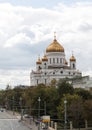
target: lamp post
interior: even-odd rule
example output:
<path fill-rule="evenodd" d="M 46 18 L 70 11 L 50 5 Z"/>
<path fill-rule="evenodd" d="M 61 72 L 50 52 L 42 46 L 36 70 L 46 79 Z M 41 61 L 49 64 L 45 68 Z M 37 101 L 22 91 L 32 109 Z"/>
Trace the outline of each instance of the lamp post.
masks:
<path fill-rule="evenodd" d="M 23 114 L 22 103 L 22 97 L 20 97 L 20 102 L 21 114 L 21 120 L 23 120 Z"/>
<path fill-rule="evenodd" d="M 38 101 L 39 102 L 38 109 L 38 119 L 39 121 L 38 130 L 40 130 L 40 104 L 41 98 L 39 96 Z"/>
<path fill-rule="evenodd" d="M 46 101 L 44 101 L 44 115 L 46 115 Z"/>
<path fill-rule="evenodd" d="M 13 98 L 13 115 L 15 115 L 14 108 L 14 95 Z"/>
<path fill-rule="evenodd" d="M 65 97 L 64 104 L 64 113 L 65 111 L 64 116 L 64 129 L 67 130 L 67 106 L 66 108 L 67 101 Z"/>
<path fill-rule="evenodd" d="M 38 101 L 39 102 L 38 109 L 38 118 L 40 118 L 40 104 L 41 98 L 39 96 Z"/>

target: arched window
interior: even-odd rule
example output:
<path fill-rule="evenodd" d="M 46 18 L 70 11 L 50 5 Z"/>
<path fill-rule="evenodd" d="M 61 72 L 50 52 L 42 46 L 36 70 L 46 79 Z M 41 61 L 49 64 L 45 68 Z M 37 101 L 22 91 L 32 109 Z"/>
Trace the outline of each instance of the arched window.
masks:
<path fill-rule="evenodd" d="M 60 63 L 62 63 L 62 58 L 60 58 Z"/>
<path fill-rule="evenodd" d="M 58 62 L 58 57 L 57 59 L 57 64 Z"/>
<path fill-rule="evenodd" d="M 63 72 L 64 71 L 61 71 L 61 75 Z"/>
<path fill-rule="evenodd" d="M 73 68 L 75 68 L 75 64 L 73 62 Z"/>
<path fill-rule="evenodd" d="M 50 65 L 51 63 L 51 57 L 50 59 Z"/>
<path fill-rule="evenodd" d="M 37 80 L 37 86 L 38 84 L 38 78 Z"/>
<path fill-rule="evenodd" d="M 53 63 L 55 63 L 55 58 L 53 58 Z"/>
<path fill-rule="evenodd" d="M 41 66 L 39 66 L 38 68 L 40 71 L 41 67 Z"/>

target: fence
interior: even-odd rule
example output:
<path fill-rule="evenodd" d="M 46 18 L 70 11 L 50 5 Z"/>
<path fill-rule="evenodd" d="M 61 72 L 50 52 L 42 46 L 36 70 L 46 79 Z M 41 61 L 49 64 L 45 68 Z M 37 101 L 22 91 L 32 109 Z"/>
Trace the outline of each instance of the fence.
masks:
<path fill-rule="evenodd" d="M 80 125 L 78 126 L 80 127 L 75 128 L 73 127 L 73 123 L 71 120 L 69 123 L 68 122 L 66 127 L 68 128 L 65 129 L 64 124 L 63 122 L 59 123 L 61 122 L 57 122 L 51 121 L 49 125 L 49 130 L 88 130 L 92 130 L 92 122 L 90 121 L 85 120 L 84 124 Z"/>

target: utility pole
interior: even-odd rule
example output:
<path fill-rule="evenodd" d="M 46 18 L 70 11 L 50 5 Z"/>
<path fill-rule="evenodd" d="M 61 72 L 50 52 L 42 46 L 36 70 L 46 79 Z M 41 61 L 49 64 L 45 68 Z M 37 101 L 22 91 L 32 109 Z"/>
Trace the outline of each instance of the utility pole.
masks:
<path fill-rule="evenodd" d="M 40 102 L 41 100 L 39 96 L 38 100 L 39 104 L 38 108 L 39 106 L 38 111 L 38 118 L 40 118 Z"/>
<path fill-rule="evenodd" d="M 14 108 L 14 95 L 13 98 L 13 115 L 15 115 Z"/>
<path fill-rule="evenodd" d="M 21 114 L 21 120 L 23 120 L 23 114 L 22 103 L 22 97 L 20 97 L 20 102 Z"/>
<path fill-rule="evenodd" d="M 44 101 L 44 113 L 46 116 L 46 101 Z"/>
<path fill-rule="evenodd" d="M 39 121 L 38 130 L 40 130 L 40 106 L 41 98 L 39 96 L 38 101 L 39 102 L 38 109 L 38 119 Z"/>
<path fill-rule="evenodd" d="M 64 130 L 67 130 L 67 105 L 66 107 L 67 101 L 65 97 L 64 104 L 64 109 L 65 113 L 64 116 Z"/>

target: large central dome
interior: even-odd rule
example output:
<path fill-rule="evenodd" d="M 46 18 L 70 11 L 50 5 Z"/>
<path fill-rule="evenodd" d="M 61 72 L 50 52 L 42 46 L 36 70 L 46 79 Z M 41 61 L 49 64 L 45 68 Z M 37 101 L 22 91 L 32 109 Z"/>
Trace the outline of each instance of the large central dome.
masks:
<path fill-rule="evenodd" d="M 62 46 L 58 43 L 56 39 L 54 39 L 52 43 L 47 47 L 46 52 L 64 52 L 64 50 L 63 46 Z"/>

